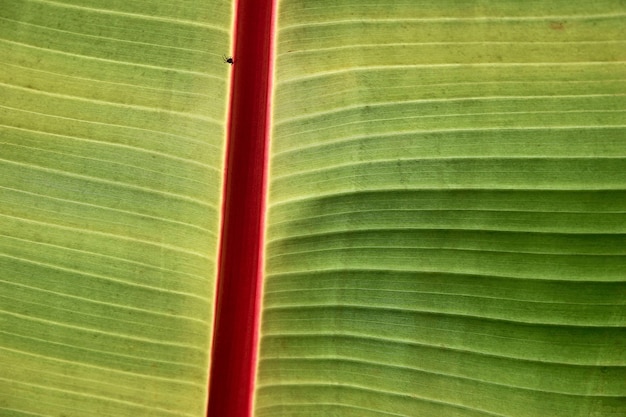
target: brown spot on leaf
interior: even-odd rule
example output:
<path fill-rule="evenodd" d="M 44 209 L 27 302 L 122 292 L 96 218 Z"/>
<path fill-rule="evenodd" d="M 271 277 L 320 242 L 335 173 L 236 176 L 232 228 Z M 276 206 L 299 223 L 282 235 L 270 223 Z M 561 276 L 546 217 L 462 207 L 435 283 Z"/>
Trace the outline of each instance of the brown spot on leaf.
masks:
<path fill-rule="evenodd" d="M 549 25 L 552 30 L 564 30 L 566 22 L 564 21 L 551 21 Z"/>

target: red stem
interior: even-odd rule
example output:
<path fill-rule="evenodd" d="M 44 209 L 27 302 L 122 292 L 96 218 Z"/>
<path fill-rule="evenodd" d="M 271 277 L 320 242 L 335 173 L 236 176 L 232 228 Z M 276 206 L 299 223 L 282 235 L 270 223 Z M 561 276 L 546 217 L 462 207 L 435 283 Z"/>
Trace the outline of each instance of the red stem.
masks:
<path fill-rule="evenodd" d="M 239 0 L 236 8 L 235 44 L 228 141 L 227 145 L 222 215 L 222 226 L 209 388 L 208 417 L 249 417 L 252 411 L 257 352 L 260 299 L 262 280 L 264 220 L 265 209 L 271 85 L 273 66 L 274 0 Z"/>

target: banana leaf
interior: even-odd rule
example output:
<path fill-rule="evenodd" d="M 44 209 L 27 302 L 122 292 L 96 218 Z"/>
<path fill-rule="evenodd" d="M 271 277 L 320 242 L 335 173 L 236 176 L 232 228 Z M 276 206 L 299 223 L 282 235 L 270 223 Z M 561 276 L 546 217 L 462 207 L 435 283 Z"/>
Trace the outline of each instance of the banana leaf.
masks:
<path fill-rule="evenodd" d="M 240 65 L 273 65 L 268 166 L 257 167 L 267 176 L 262 285 L 256 380 L 250 392 L 253 416 L 385 416 L 468 417 L 623 416 L 626 412 L 626 44 L 626 5 L 621 0 L 539 2 L 491 1 L 278 0 L 271 61 L 251 62 L 240 55 L 225 63 L 236 41 L 237 6 L 230 1 L 0 0 L 0 416 L 203 416 L 213 401 L 208 389 L 214 331 L 218 277 L 229 125 L 251 121 L 229 119 L 231 73 Z M 259 187 L 238 193 L 265 193 Z"/>

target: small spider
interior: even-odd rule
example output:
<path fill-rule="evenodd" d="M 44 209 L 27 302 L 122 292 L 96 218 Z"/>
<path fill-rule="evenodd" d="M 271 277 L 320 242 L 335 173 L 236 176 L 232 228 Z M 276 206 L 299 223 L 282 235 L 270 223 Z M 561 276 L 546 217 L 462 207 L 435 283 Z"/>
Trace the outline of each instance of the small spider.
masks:
<path fill-rule="evenodd" d="M 232 56 L 227 57 L 226 55 L 223 55 L 223 62 L 232 65 L 234 64 L 234 60 L 233 60 Z"/>

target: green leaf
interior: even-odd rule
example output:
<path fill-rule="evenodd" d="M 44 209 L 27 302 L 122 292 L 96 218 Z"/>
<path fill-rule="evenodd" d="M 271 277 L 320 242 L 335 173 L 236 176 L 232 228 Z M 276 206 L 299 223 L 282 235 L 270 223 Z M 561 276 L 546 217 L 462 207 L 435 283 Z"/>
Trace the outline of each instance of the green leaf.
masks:
<path fill-rule="evenodd" d="M 279 3 L 275 100 L 261 349 L 256 396 L 256 416 L 618 416 L 626 410 L 625 210 L 626 156 L 623 2 L 453 2 L 318 1 L 314 4 L 285 0 Z"/>
<path fill-rule="evenodd" d="M 1 1 L 0 14 L 0 233 L 0 416 L 201 416 L 206 408 L 206 386 L 212 321 L 229 68 L 223 64 L 221 55 L 230 49 L 231 4 L 225 1 L 213 1 L 211 9 L 197 1 L 169 3 L 150 1 L 24 1 Z"/>
<path fill-rule="evenodd" d="M 407 1 L 280 0 L 279 5 L 262 329 L 256 392 L 255 416 L 500 416 L 521 417 L 622 416 L 626 407 L 626 249 L 626 150 L 623 1 Z M 0 0 L 0 387 L 0 416 L 204 416 L 213 312 L 229 70 L 222 60 L 232 42 L 230 1 L 195 1 Z"/>

